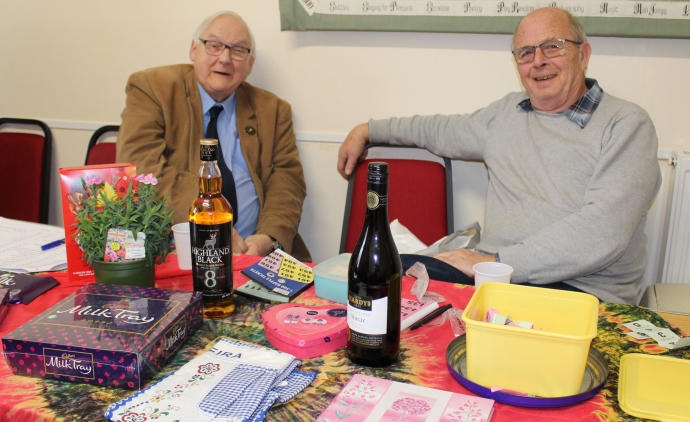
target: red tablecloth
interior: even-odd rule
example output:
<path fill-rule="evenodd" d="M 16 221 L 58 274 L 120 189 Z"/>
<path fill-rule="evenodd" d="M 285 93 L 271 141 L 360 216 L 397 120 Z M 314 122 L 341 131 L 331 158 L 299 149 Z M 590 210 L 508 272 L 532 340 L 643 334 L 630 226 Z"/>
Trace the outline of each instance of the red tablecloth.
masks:
<path fill-rule="evenodd" d="M 448 323 L 438 327 L 425 326 L 415 331 L 405 330 L 402 335 L 402 352 L 400 364 L 390 368 L 374 370 L 353 365 L 346 358 L 342 349 L 317 358 L 304 360 L 303 371 L 317 371 L 318 376 L 309 388 L 286 405 L 275 408 L 268 413 L 267 420 L 307 420 L 315 418 L 356 372 L 471 395 L 453 379 L 446 368 L 446 350 L 454 335 Z M 4 360 L 0 364 L 0 421 L 27 421 L 80 420 L 66 415 L 67 409 L 61 408 L 53 390 L 66 384 L 51 380 L 13 375 Z M 549 410 L 528 409 L 496 404 L 492 421 L 571 421 L 617 419 L 617 410 L 603 392 L 590 401 L 572 407 Z M 0 328 L 0 334 L 4 335 L 67 296 L 89 281 L 69 282 L 66 273 L 51 273 L 61 284 L 27 305 L 13 305 Z M 88 403 L 80 402 L 69 406 L 84 406 L 84 420 L 92 420 L 111 403 L 129 394 L 126 390 L 74 384 L 75 394 L 89 395 Z M 162 265 L 156 267 L 156 286 L 161 288 L 192 290 L 191 271 L 178 270 L 176 257 L 173 253 Z M 428 290 L 441 294 L 456 308 L 463 310 L 474 291 L 475 287 L 432 281 Z M 233 324 L 239 328 L 247 327 L 259 332 L 260 340 L 266 344 L 261 329 L 260 313 L 269 305 L 251 305 L 241 308 L 252 315 L 237 315 L 237 320 L 209 323 L 211 328 L 223 326 L 214 324 Z M 257 257 L 238 256 L 234 257 L 235 285 L 246 279 L 237 272 L 256 262 Z M 313 286 L 297 298 L 296 302 L 311 305 L 323 305 L 331 302 L 315 297 Z M 413 279 L 404 277 L 404 296 L 410 297 L 409 290 Z M 187 356 L 181 351 L 178 356 Z"/>

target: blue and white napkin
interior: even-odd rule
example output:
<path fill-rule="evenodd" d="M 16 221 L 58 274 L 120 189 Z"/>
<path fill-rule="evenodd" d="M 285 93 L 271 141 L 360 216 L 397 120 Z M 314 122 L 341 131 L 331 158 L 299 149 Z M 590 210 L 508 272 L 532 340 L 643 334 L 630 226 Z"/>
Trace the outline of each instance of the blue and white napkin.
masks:
<path fill-rule="evenodd" d="M 288 401 L 309 385 L 316 375 L 295 370 L 302 362 L 288 354 L 259 346 L 223 338 L 210 350 L 194 359 L 169 376 L 145 389 L 109 407 L 104 416 L 112 421 L 153 419 L 157 421 L 206 422 L 223 422 L 262 421 L 273 403 Z"/>

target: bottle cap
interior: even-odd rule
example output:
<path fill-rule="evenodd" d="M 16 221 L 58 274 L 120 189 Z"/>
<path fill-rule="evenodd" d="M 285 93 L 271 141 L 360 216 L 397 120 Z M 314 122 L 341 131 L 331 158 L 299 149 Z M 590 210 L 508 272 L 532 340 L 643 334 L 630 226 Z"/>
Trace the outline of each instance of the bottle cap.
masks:
<path fill-rule="evenodd" d="M 375 172 L 381 175 L 385 175 L 388 174 L 388 164 L 385 162 L 371 162 L 368 166 L 369 173 Z"/>
<path fill-rule="evenodd" d="M 218 158 L 218 139 L 200 139 L 200 159 L 203 161 L 216 161 Z"/>
<path fill-rule="evenodd" d="M 371 162 L 368 166 L 368 181 L 374 183 L 386 183 L 388 176 L 388 164 L 385 162 Z"/>

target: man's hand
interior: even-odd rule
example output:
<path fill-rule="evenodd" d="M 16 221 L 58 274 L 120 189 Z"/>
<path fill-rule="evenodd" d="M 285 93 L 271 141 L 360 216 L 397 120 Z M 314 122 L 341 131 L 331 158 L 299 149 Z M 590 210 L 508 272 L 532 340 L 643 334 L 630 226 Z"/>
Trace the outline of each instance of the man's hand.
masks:
<path fill-rule="evenodd" d="M 367 153 L 364 149 L 365 144 L 369 139 L 369 131 L 368 124 L 364 123 L 353 128 L 344 141 L 339 150 L 337 168 L 340 174 L 346 179 L 348 179 L 349 175 L 353 172 L 358 162 L 366 158 Z"/>
<path fill-rule="evenodd" d="M 446 252 L 442 252 L 434 257 L 445 262 L 457 268 L 470 277 L 474 277 L 474 272 L 472 268 L 474 264 L 482 262 L 495 262 L 495 257 L 492 255 L 486 255 L 470 251 L 466 249 L 461 248 Z"/>
<path fill-rule="evenodd" d="M 247 249 L 245 253 L 248 255 L 261 256 L 266 256 L 272 252 L 273 241 L 268 235 L 262 234 L 255 234 L 247 237 L 244 241 L 247 245 Z"/>
<path fill-rule="evenodd" d="M 233 254 L 247 254 L 248 247 L 244 240 L 239 234 L 233 226 L 232 233 L 232 246 Z"/>

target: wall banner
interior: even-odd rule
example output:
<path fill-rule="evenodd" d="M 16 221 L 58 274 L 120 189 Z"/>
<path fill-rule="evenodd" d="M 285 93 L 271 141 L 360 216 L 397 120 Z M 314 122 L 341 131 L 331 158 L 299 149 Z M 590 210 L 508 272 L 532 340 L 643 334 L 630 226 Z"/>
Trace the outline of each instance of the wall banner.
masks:
<path fill-rule="evenodd" d="M 569 0 L 557 1 L 535 0 L 511 1 L 499 0 L 280 0 L 281 30 L 343 30 L 488 33 L 512 34 L 521 17 L 541 7 L 558 7 L 570 12 L 582 22 L 587 34 L 593 36 L 611 36 L 665 38 L 690 38 L 690 1 L 586 0 Z"/>

